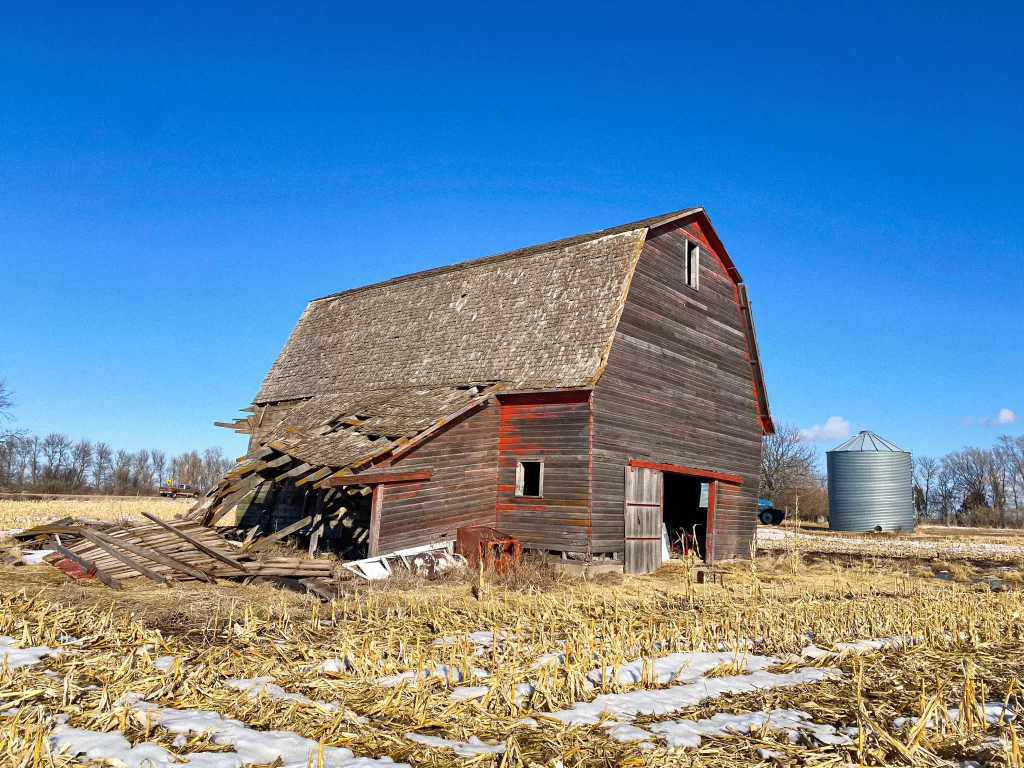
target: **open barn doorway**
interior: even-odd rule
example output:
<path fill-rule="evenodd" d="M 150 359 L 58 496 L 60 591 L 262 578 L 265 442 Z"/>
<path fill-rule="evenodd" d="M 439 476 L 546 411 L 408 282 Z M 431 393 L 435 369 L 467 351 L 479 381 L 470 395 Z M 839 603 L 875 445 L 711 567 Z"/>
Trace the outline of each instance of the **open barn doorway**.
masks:
<path fill-rule="evenodd" d="M 714 485 L 698 477 L 665 471 L 663 483 L 663 521 L 667 531 L 669 547 L 672 555 L 679 557 L 694 551 L 702 560 L 707 561 L 709 556 L 707 549 L 710 495 L 714 489 Z"/>

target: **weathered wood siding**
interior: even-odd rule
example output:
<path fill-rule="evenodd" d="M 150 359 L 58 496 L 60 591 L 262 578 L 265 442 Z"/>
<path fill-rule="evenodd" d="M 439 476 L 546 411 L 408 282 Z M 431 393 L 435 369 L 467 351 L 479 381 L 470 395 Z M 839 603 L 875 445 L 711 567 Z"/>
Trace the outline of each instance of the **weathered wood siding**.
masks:
<path fill-rule="evenodd" d="M 651 232 L 641 253 L 604 372 L 594 389 L 593 552 L 622 552 L 624 536 L 624 469 L 631 457 L 739 475 L 745 483 L 731 489 L 721 482 L 712 538 L 714 559 L 745 555 L 756 528 L 756 509 L 762 433 L 737 288 L 692 217 Z M 699 291 L 685 286 L 684 276 L 686 236 L 698 242 L 701 248 Z"/>
<path fill-rule="evenodd" d="M 588 552 L 589 528 L 590 391 L 502 396 L 497 494 L 498 528 L 519 538 L 525 547 L 557 551 Z M 543 498 L 520 498 L 515 496 L 516 469 L 518 461 L 536 459 L 544 461 Z"/>
<path fill-rule="evenodd" d="M 397 470 L 430 469 L 433 474 L 431 480 L 380 486 L 380 531 L 377 550 L 382 553 L 441 540 L 455 540 L 457 527 L 473 524 L 494 525 L 497 480 L 499 408 L 496 402 L 490 400 L 482 407 L 461 416 L 421 445 L 396 460 L 392 465 Z"/>

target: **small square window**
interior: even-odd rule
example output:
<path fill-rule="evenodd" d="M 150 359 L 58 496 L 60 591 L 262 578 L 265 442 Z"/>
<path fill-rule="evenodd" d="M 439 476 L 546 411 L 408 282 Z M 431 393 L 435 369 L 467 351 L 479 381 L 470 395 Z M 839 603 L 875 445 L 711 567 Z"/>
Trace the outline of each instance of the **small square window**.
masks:
<path fill-rule="evenodd" d="M 686 247 L 685 274 L 685 282 L 687 286 L 697 290 L 699 287 L 699 264 L 700 250 L 698 245 L 692 241 L 686 240 Z"/>
<path fill-rule="evenodd" d="M 520 461 L 517 465 L 516 488 L 516 497 L 541 497 L 543 493 L 543 461 Z"/>

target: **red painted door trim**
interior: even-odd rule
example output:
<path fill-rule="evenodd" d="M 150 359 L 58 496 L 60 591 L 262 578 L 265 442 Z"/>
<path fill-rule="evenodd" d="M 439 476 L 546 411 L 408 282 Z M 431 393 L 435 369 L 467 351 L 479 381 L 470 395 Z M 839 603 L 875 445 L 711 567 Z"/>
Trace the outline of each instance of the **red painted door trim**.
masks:
<path fill-rule="evenodd" d="M 739 485 L 743 484 L 743 479 L 737 476 L 703 469 L 637 459 L 630 459 L 629 466 L 636 468 L 644 468 L 669 472 L 713 480 L 718 480 L 729 483 Z"/>

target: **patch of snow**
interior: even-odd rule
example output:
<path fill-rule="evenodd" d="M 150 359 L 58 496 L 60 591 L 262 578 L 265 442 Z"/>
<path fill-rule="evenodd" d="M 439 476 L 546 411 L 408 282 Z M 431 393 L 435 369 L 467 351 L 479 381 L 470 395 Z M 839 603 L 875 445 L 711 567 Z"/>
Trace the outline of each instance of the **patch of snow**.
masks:
<path fill-rule="evenodd" d="M 225 681 L 228 686 L 245 691 L 249 699 L 254 699 L 264 696 L 278 700 L 293 702 L 308 705 L 316 705 L 333 712 L 338 708 L 338 702 L 319 702 L 297 693 L 287 691 L 275 683 L 275 677 L 266 676 L 252 679 L 235 679 Z"/>
<path fill-rule="evenodd" d="M 985 707 L 985 720 L 988 725 L 994 725 L 999 723 L 1001 719 L 1005 722 L 1016 718 L 1016 712 L 1009 708 L 1004 709 L 1003 702 L 986 702 Z M 905 725 L 914 725 L 919 721 L 919 717 L 898 717 L 893 722 L 893 727 L 898 730 Z M 945 712 L 945 720 L 956 721 L 960 716 L 960 708 L 947 708 Z M 928 727 L 936 727 L 938 719 L 935 715 L 929 719 Z"/>
<path fill-rule="evenodd" d="M 347 658 L 333 658 L 325 661 L 315 667 L 313 671 L 320 673 L 339 674 L 351 668 L 351 665 Z"/>
<path fill-rule="evenodd" d="M 151 722 L 175 734 L 208 733 L 213 744 L 231 746 L 234 752 L 193 753 L 187 756 L 189 768 L 239 768 L 251 764 L 270 764 L 280 759 L 282 768 L 306 768 L 311 763 L 316 764 L 319 746 L 317 742 L 290 731 L 257 731 L 237 720 L 225 718 L 216 712 L 167 708 L 148 702 L 136 695 L 129 695 L 120 700 L 123 705 L 147 713 Z M 348 748 L 324 746 L 323 751 L 323 768 L 370 768 L 377 765 L 396 768 L 407 764 L 397 764 L 389 757 L 374 758 L 356 757 Z"/>
<path fill-rule="evenodd" d="M 449 635 L 439 638 L 434 641 L 434 645 L 455 645 L 461 642 L 467 641 L 472 644 L 484 647 L 490 647 L 494 645 L 495 641 L 495 633 L 491 631 L 477 631 L 459 635 Z M 504 632 L 498 632 L 496 635 L 498 644 L 511 639 L 515 639 L 515 634 Z"/>
<path fill-rule="evenodd" d="M 592 725 L 598 723 L 602 717 L 610 715 L 620 720 L 627 720 L 639 714 L 661 715 L 677 711 L 726 694 L 751 692 L 757 690 L 795 686 L 831 679 L 840 674 L 839 670 L 828 668 L 803 668 L 792 672 L 776 673 L 759 670 L 748 674 L 710 678 L 698 677 L 690 684 L 652 690 L 638 690 L 625 693 L 598 695 L 592 702 L 577 702 L 569 709 L 552 713 L 548 716 L 570 725 Z"/>
<path fill-rule="evenodd" d="M 732 652 L 687 652 L 670 654 L 654 661 L 654 678 L 658 684 L 666 684 L 670 682 L 690 682 L 722 664 L 730 664 L 739 660 L 742 669 L 749 671 L 765 669 L 781 662 L 778 658 L 767 656 L 739 656 Z M 595 683 L 613 679 L 625 684 L 642 682 L 645 665 L 650 670 L 650 660 L 640 659 L 621 665 L 617 668 L 610 666 L 592 670 L 587 673 L 587 678 Z"/>
<path fill-rule="evenodd" d="M 173 656 L 164 656 L 156 659 L 152 662 L 154 668 L 161 672 L 167 672 L 177 663 L 177 657 Z"/>
<path fill-rule="evenodd" d="M 12 669 L 40 663 L 45 656 L 54 656 L 60 652 L 45 646 L 39 646 L 23 648 L 14 645 L 14 638 L 7 636 L 0 636 L 0 668 L 6 667 Z"/>
<path fill-rule="evenodd" d="M 868 639 L 851 642 L 842 642 L 836 643 L 835 648 L 831 651 L 820 648 L 811 643 L 801 650 L 800 655 L 807 658 L 815 659 L 830 653 L 850 652 L 858 655 L 862 655 L 875 652 L 880 650 L 894 648 L 898 649 L 922 643 L 923 637 L 895 636 L 889 637 Z"/>
<path fill-rule="evenodd" d="M 82 757 L 88 760 L 113 762 L 125 768 L 154 768 L 171 765 L 179 762 L 178 758 L 156 743 L 145 742 L 132 746 L 120 731 L 100 732 L 71 728 L 65 725 L 58 725 L 49 737 L 51 748 L 56 752 L 65 752 Z"/>
<path fill-rule="evenodd" d="M 478 678 L 485 678 L 489 676 L 489 671 L 476 667 L 470 669 L 467 676 L 461 668 L 439 663 L 432 668 L 425 667 L 418 672 L 414 671 L 403 672 L 398 674 L 379 678 L 375 681 L 377 685 L 388 687 L 395 687 L 404 680 L 439 678 L 444 680 L 445 685 L 450 685 L 462 682 L 469 677 Z"/>
<path fill-rule="evenodd" d="M 503 741 L 496 744 L 487 744 L 475 736 L 471 736 L 467 741 L 457 741 L 429 735 L 413 733 L 406 733 L 404 738 L 417 743 L 442 748 L 451 748 L 459 757 L 471 758 L 481 754 L 496 753 L 503 753 L 507 747 Z"/>
<path fill-rule="evenodd" d="M 696 748 L 700 747 L 703 736 L 722 736 L 732 734 L 744 735 L 763 727 L 786 732 L 791 742 L 798 740 L 801 733 L 807 734 L 820 743 L 828 745 L 844 745 L 852 743 L 850 738 L 837 732 L 833 726 L 814 723 L 809 714 L 801 710 L 787 709 L 776 709 L 769 712 L 762 711 L 736 715 L 718 712 L 709 719 L 697 720 L 680 720 L 658 723 L 650 726 L 650 730 L 663 738 L 670 749 L 683 747 Z"/>
<path fill-rule="evenodd" d="M 453 700 L 468 700 L 482 698 L 492 689 L 488 686 L 462 686 L 453 689 L 449 698 Z M 520 683 L 515 685 L 514 692 L 514 699 L 517 704 L 521 703 L 534 692 L 534 685 L 530 683 Z"/>

